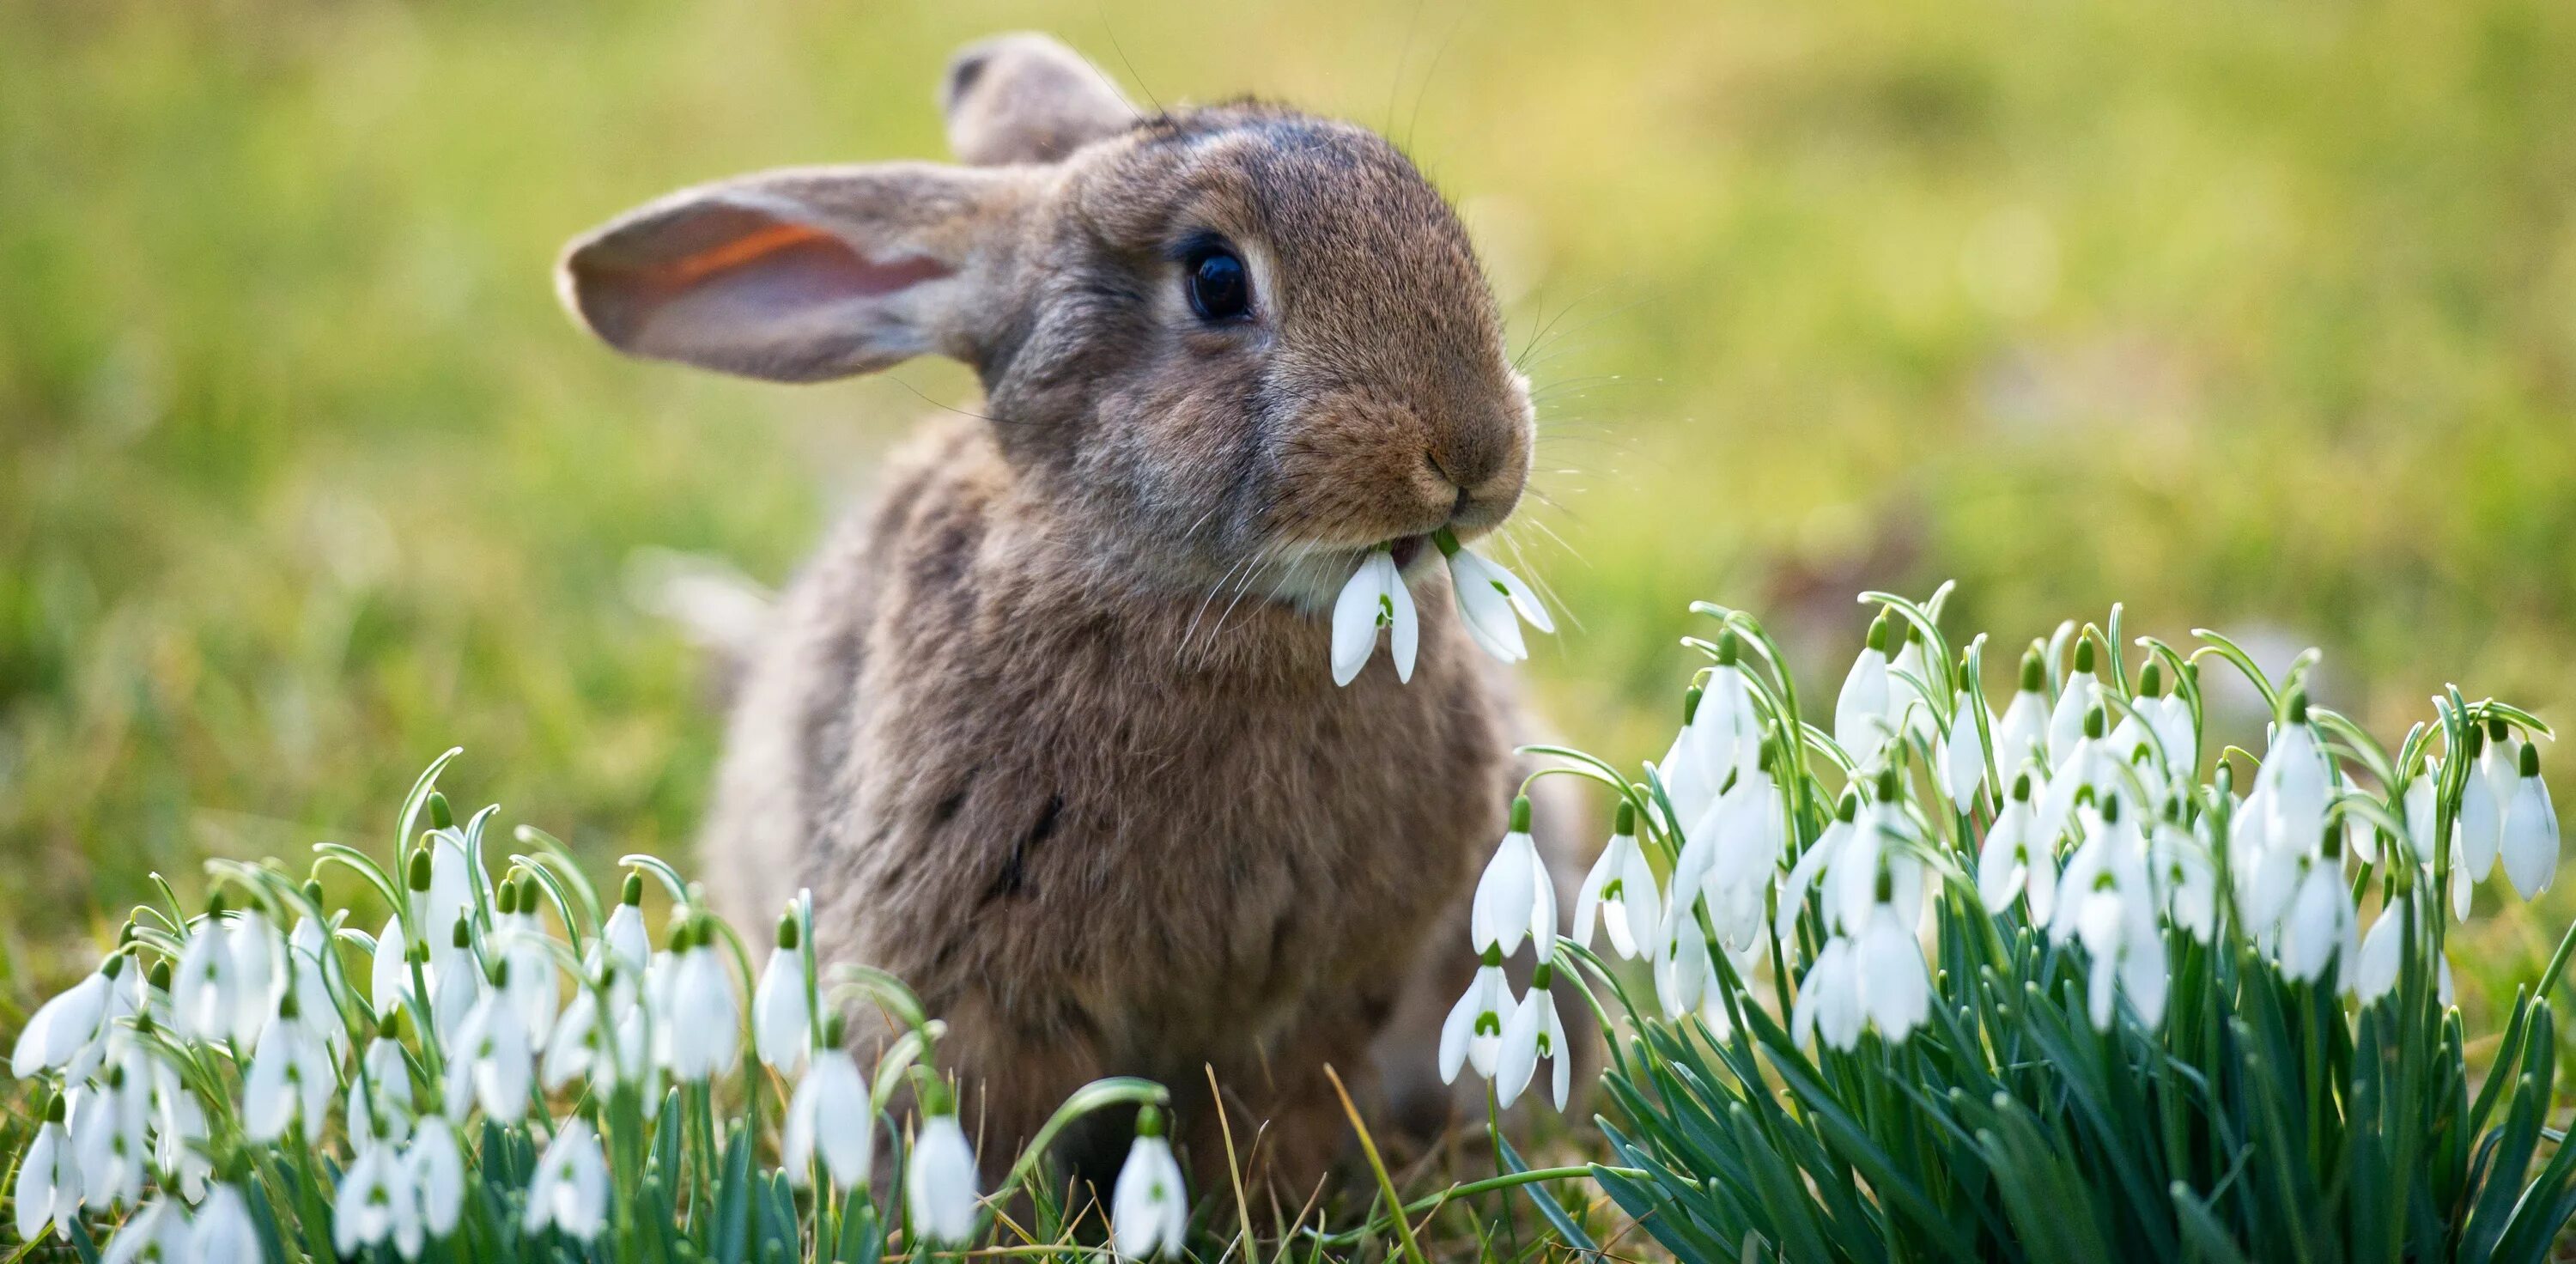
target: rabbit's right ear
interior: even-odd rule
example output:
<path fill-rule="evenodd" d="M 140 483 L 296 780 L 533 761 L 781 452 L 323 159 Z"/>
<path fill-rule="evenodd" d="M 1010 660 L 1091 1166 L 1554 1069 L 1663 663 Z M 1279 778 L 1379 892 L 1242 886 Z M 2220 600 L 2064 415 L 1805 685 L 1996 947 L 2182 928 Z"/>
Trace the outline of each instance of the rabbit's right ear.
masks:
<path fill-rule="evenodd" d="M 632 211 L 570 244 L 558 268 L 558 290 L 568 310 L 619 351 L 768 380 L 806 383 L 880 369 L 920 354 L 945 354 L 977 366 L 1020 305 L 1008 300 L 1025 217 L 1045 187 L 1039 170 L 977 170 L 916 162 L 776 171 L 682 191 Z"/>
<path fill-rule="evenodd" d="M 1102 71 L 1053 38 L 1032 33 L 1001 35 L 966 46 L 953 57 L 941 86 L 940 99 L 951 149 L 960 161 L 979 166 L 1059 161 L 1083 145 L 1121 132 L 1137 120 L 1137 111 Z"/>

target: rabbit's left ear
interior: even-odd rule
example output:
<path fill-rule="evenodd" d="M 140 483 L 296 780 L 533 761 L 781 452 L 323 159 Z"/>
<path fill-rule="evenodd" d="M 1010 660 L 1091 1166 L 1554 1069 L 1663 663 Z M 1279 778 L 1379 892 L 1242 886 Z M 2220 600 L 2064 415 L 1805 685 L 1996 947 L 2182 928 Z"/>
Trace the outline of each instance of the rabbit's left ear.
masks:
<path fill-rule="evenodd" d="M 960 161 L 979 166 L 1056 162 L 1084 145 L 1120 132 L 1136 121 L 1138 113 L 1103 72 L 1055 39 L 1030 32 L 993 37 L 965 47 L 955 55 L 941 84 L 940 99 L 951 149 Z"/>
<path fill-rule="evenodd" d="M 600 338 L 626 353 L 775 381 L 809 382 L 878 370 L 920 354 L 946 354 L 976 367 L 1023 305 L 1010 294 L 1026 217 L 1046 186 L 1039 168 L 976 170 L 918 162 L 782 170 L 685 190 L 640 208 L 571 243 L 558 268 L 558 290 L 567 308 Z"/>

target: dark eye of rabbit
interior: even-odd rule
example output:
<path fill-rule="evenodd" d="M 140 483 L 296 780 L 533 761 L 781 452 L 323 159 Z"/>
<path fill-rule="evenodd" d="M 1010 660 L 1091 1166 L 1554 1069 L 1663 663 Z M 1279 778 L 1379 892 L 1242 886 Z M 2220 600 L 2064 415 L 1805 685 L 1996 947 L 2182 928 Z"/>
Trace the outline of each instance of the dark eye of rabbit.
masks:
<path fill-rule="evenodd" d="M 1248 314 L 1251 296 L 1249 275 L 1242 260 L 1230 250 L 1220 247 L 1210 247 L 1196 253 L 1187 261 L 1186 290 L 1192 309 L 1203 321 L 1220 322 L 1240 319 Z"/>

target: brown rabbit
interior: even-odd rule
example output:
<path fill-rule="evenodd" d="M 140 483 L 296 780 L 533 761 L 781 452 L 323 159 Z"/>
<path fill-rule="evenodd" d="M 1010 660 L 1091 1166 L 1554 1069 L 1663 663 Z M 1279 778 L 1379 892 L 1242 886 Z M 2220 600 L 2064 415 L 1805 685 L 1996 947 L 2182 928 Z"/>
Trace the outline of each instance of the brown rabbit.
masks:
<path fill-rule="evenodd" d="M 959 166 L 907 163 L 780 170 L 681 191 L 574 242 L 560 266 L 564 299 L 593 332 L 626 352 L 776 381 L 816 382 L 944 353 L 980 374 L 988 417 L 931 424 L 892 462 L 880 499 L 837 532 L 784 599 L 737 703 L 703 862 L 723 912 L 760 926 L 800 884 L 814 889 L 822 958 L 877 964 L 908 980 L 952 1027 L 941 1060 L 962 1073 L 965 1120 L 997 1164 L 1077 1085 L 1109 1073 L 1150 1075 L 1181 1093 L 1182 1139 L 1202 1173 L 1223 1169 L 1205 1067 L 1284 1181 L 1310 1181 L 1349 1135 L 1324 1066 L 1419 1122 L 1445 1114 L 1432 1033 L 1470 973 L 1462 904 L 1505 822 L 1522 725 L 1496 671 L 1462 632 L 1430 532 L 1476 538 L 1512 513 L 1528 472 L 1533 412 L 1469 241 L 1451 208 L 1398 150 L 1368 130 L 1266 104 L 1238 103 L 1141 117 L 1093 67 L 1051 40 L 1023 34 L 969 47 L 950 66 L 941 96 Z M 1329 607 L 1367 549 L 1392 541 L 1423 611 L 1418 664 L 1409 685 L 1380 656 L 1346 689 L 1328 671 Z"/>

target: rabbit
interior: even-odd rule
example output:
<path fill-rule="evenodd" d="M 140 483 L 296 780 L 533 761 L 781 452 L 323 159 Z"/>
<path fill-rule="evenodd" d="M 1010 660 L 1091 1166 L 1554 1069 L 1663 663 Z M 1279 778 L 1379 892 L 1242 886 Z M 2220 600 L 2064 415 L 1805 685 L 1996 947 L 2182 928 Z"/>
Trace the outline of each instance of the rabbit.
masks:
<path fill-rule="evenodd" d="M 1144 115 L 1094 67 L 1054 40 L 1024 33 L 966 47 L 938 92 L 957 165 L 902 162 L 773 170 L 677 192 L 574 240 L 557 269 L 561 298 L 579 322 L 620 352 L 775 382 L 818 382 L 945 354 L 980 376 L 982 414 L 931 421 L 887 463 L 876 499 L 839 527 L 780 600 L 735 702 L 703 846 L 711 899 L 737 925 L 765 925 L 800 885 L 813 891 L 820 960 L 869 963 L 900 975 L 948 1025 L 939 1062 L 959 1076 L 961 1117 L 997 1169 L 1073 1089 L 1104 1074 L 1143 1074 L 1175 1090 L 1177 1138 L 1204 1180 L 1227 1169 L 1219 1109 L 1233 1112 L 1233 1142 L 1300 1197 L 1353 1140 L 1328 1065 L 1390 1130 L 1437 1128 L 1451 1104 L 1432 1067 L 1438 1024 L 1473 972 L 1463 911 L 1525 769 L 1512 750 L 1531 734 L 1508 681 L 1464 634 L 1431 532 L 1481 537 L 1514 512 L 1529 472 L 1534 413 L 1468 236 L 1448 203 L 1391 143 L 1363 128 L 1252 100 Z M 1329 609 L 1366 551 L 1390 542 L 1420 608 L 1419 659 L 1407 684 L 1381 655 L 1345 688 L 1328 671 Z M 1560 889 L 1571 893 L 1568 806 L 1549 797 L 1537 815 Z"/>

